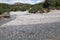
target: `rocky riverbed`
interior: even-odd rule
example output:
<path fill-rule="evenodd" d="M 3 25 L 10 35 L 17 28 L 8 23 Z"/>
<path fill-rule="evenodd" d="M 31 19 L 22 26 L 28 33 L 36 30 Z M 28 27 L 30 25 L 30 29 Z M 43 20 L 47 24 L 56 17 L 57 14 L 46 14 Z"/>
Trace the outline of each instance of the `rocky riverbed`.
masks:
<path fill-rule="evenodd" d="M 45 14 L 46 13 L 42 14 L 30 14 L 26 12 L 10 12 L 11 18 L 4 19 L 0 19 L 0 40 L 60 40 L 60 11 L 58 12 L 52 12 Z"/>
<path fill-rule="evenodd" d="M 60 22 L 57 22 L 53 23 L 49 23 L 39 24 L 25 25 L 13 25 L 9 26 L 11 25 L 4 27 L 0 27 L 0 40 L 60 40 Z"/>

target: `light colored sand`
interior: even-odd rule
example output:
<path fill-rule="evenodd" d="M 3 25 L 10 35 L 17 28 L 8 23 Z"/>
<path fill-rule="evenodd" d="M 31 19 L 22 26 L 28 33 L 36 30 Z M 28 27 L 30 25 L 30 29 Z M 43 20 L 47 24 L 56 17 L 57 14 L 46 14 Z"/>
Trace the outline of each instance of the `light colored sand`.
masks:
<path fill-rule="evenodd" d="M 51 12 L 42 14 L 37 13 L 39 14 L 31 14 L 26 11 L 27 12 L 23 12 L 17 11 L 19 12 L 10 12 L 11 17 L 16 17 L 16 19 L 9 22 L 3 25 L 0 26 L 2 26 L 15 25 L 24 25 L 33 24 L 46 23 L 56 22 L 60 22 L 60 11 L 55 12 Z M 28 15 L 27 16 L 27 14 L 28 14 Z"/>

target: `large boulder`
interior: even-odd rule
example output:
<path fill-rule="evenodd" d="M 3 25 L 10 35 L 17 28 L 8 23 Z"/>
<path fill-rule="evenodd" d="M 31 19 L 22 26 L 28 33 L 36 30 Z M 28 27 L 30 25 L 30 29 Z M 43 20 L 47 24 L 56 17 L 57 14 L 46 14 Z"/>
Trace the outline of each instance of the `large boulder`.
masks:
<path fill-rule="evenodd" d="M 10 18 L 10 16 L 9 12 L 4 12 L 4 13 L 0 15 L 0 17 L 6 18 Z"/>

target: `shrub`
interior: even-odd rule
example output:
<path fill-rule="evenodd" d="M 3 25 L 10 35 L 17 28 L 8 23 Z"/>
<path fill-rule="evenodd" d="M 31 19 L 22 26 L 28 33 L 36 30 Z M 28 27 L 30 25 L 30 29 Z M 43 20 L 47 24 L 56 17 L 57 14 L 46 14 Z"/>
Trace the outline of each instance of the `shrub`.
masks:
<path fill-rule="evenodd" d="M 4 13 L 6 11 L 2 8 L 0 8 L 0 14 Z"/>
<path fill-rule="evenodd" d="M 33 8 L 29 10 L 29 13 L 35 13 L 39 10 Z"/>
<path fill-rule="evenodd" d="M 36 13 L 38 11 L 34 9 L 30 9 L 29 12 L 30 13 Z"/>
<path fill-rule="evenodd" d="M 38 9 L 38 13 L 44 13 L 44 8 L 43 8 L 39 10 Z"/>
<path fill-rule="evenodd" d="M 26 11 L 26 9 L 24 8 L 20 8 L 20 11 Z"/>
<path fill-rule="evenodd" d="M 39 5 L 38 9 L 39 13 L 44 13 L 44 9 L 42 5 Z"/>
<path fill-rule="evenodd" d="M 10 10 L 11 9 L 6 9 L 0 8 L 0 14 L 3 14 L 5 12 L 9 12 Z"/>
<path fill-rule="evenodd" d="M 56 6 L 56 9 L 59 10 L 60 10 L 60 6 Z"/>
<path fill-rule="evenodd" d="M 53 9 L 51 10 L 57 9 L 53 6 L 49 6 L 49 9 Z"/>

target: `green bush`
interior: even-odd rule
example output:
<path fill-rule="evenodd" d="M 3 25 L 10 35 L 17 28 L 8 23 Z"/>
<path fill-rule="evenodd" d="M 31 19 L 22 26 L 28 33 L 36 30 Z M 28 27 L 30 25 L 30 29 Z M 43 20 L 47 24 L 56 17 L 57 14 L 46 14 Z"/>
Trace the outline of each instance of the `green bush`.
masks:
<path fill-rule="evenodd" d="M 44 9 L 42 5 L 39 5 L 38 10 L 39 11 L 41 12 L 39 13 L 44 13 Z"/>
<path fill-rule="evenodd" d="M 0 14 L 4 13 L 6 11 L 2 8 L 0 8 Z"/>
<path fill-rule="evenodd" d="M 60 6 L 56 6 L 56 9 L 59 10 L 60 10 Z"/>
<path fill-rule="evenodd" d="M 0 8 L 0 14 L 3 14 L 5 12 L 9 12 L 10 10 L 11 9 L 6 9 Z"/>
<path fill-rule="evenodd" d="M 26 11 L 27 9 L 26 8 L 21 6 L 16 6 L 18 7 L 13 7 L 9 10 L 14 11 Z"/>
<path fill-rule="evenodd" d="M 44 8 L 43 8 L 39 10 L 38 9 L 38 13 L 44 13 Z"/>
<path fill-rule="evenodd" d="M 20 8 L 20 11 L 26 11 L 26 8 L 22 8 L 24 7 Z"/>
<path fill-rule="evenodd" d="M 39 10 L 37 10 L 33 8 L 29 10 L 29 13 L 35 13 Z"/>
<path fill-rule="evenodd" d="M 29 10 L 29 13 L 36 13 L 38 11 L 36 10 L 33 9 Z"/>
<path fill-rule="evenodd" d="M 51 6 L 49 6 L 49 9 L 55 10 L 56 8 L 57 7 Z"/>
<path fill-rule="evenodd" d="M 11 11 L 16 11 L 16 8 L 15 7 L 11 7 L 10 10 Z"/>
<path fill-rule="evenodd" d="M 44 11 L 44 9 L 42 5 L 36 5 L 30 9 L 29 12 L 30 13 L 34 13 L 38 12 L 39 13 L 43 13 Z"/>

